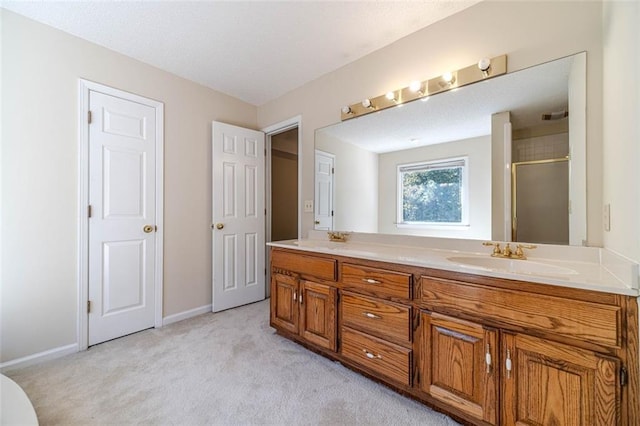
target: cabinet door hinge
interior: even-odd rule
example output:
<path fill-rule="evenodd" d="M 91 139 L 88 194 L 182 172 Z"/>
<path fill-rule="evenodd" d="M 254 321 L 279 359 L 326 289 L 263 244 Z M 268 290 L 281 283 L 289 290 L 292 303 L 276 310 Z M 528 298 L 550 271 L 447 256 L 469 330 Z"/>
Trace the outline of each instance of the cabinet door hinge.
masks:
<path fill-rule="evenodd" d="M 91 218 L 92 216 L 92 206 L 90 205 L 89 204 L 87 210 L 88 218 Z"/>
<path fill-rule="evenodd" d="M 87 116 L 88 124 L 91 124 L 92 122 L 92 113 L 89 109 Z"/>
<path fill-rule="evenodd" d="M 87 302 L 87 313 L 90 313 L 91 311 L 91 302 L 89 299 Z"/>
<path fill-rule="evenodd" d="M 626 386 L 628 382 L 628 374 L 627 370 L 623 365 L 620 370 L 620 385 L 622 386 Z"/>

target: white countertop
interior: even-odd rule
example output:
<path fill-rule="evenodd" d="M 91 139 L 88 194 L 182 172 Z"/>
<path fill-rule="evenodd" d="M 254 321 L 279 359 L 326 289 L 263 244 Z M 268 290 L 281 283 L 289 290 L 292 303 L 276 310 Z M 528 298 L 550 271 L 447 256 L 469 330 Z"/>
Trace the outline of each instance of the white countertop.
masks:
<path fill-rule="evenodd" d="M 515 260 L 495 258 L 490 257 L 491 247 L 482 247 L 481 242 L 466 240 L 446 240 L 429 238 L 421 240 L 382 236 L 378 237 L 351 235 L 348 242 L 335 242 L 317 238 L 269 242 L 268 246 L 364 259 L 486 276 L 598 291 L 633 296 L 640 295 L 638 287 L 638 265 L 601 248 L 576 247 L 542 246 L 528 253 L 528 260 Z M 534 256 L 534 252 L 540 255 L 553 255 L 553 259 Z M 313 232 L 309 235 L 319 236 L 323 233 Z M 386 240 L 392 244 L 382 243 L 378 239 Z"/>

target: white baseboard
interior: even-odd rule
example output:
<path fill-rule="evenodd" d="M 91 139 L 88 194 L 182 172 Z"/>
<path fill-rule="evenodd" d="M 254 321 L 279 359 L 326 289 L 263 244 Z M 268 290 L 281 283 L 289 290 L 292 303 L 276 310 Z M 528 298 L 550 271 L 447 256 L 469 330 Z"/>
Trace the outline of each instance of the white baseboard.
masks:
<path fill-rule="evenodd" d="M 212 308 L 211 304 L 207 305 L 196 308 L 186 311 L 168 316 L 163 318 L 163 326 L 194 317 L 202 314 L 211 312 Z"/>
<path fill-rule="evenodd" d="M 52 349 L 13 360 L 2 363 L 0 363 L 0 373 L 33 365 L 49 360 L 58 358 L 67 355 L 78 352 L 79 348 L 78 343 L 72 344 Z M 168 316 L 163 318 L 163 326 L 197 316 L 202 314 L 211 312 L 212 305 L 211 304 Z"/>
<path fill-rule="evenodd" d="M 0 372 L 3 372 L 17 369 L 33 365 L 49 360 L 55 359 L 67 355 L 75 353 L 79 351 L 77 343 L 72 344 L 52 349 L 13 360 L 5 362 L 0 364 Z"/>

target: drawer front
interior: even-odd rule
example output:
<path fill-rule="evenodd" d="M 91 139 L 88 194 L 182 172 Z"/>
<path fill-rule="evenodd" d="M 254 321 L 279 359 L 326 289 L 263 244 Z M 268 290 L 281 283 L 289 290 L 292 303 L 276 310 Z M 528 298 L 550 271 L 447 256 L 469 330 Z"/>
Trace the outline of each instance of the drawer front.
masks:
<path fill-rule="evenodd" d="M 342 265 L 342 283 L 348 286 L 352 286 L 364 289 L 383 295 L 394 297 L 409 299 L 411 298 L 411 284 L 412 278 L 411 274 L 401 273 L 375 268 L 360 266 L 346 263 Z"/>
<path fill-rule="evenodd" d="M 412 350 L 403 347 L 351 329 L 347 327 L 342 327 L 342 341 L 341 352 L 344 357 L 357 363 L 375 372 L 388 378 L 408 386 L 411 386 L 411 362 Z"/>
<path fill-rule="evenodd" d="M 341 301 L 342 317 L 342 321 L 344 325 L 361 330 L 379 337 L 396 341 L 402 344 L 410 344 L 411 340 L 411 307 L 374 298 L 362 296 L 347 292 L 343 292 Z"/>
<path fill-rule="evenodd" d="M 422 276 L 422 301 L 430 309 L 444 308 L 450 311 L 465 311 L 494 319 L 526 329 L 534 329 L 587 341 L 611 347 L 621 347 L 621 307 L 596 303 L 504 289 L 495 289 L 443 279 Z"/>
<path fill-rule="evenodd" d="M 271 263 L 272 267 L 308 275 L 327 280 L 336 281 L 337 264 L 336 260 L 294 253 L 272 250 L 271 255 Z"/>

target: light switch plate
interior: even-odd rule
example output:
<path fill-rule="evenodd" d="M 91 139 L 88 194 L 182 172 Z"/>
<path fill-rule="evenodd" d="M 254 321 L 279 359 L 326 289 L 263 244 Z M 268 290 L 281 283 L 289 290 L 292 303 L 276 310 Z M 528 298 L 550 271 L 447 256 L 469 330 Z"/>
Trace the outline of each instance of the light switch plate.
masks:
<path fill-rule="evenodd" d="M 605 204 L 603 210 L 603 220 L 604 230 L 606 231 L 610 231 L 611 224 L 610 217 L 610 204 Z"/>
<path fill-rule="evenodd" d="M 304 212 L 313 212 L 314 207 L 313 206 L 313 200 L 305 200 L 304 203 Z"/>

